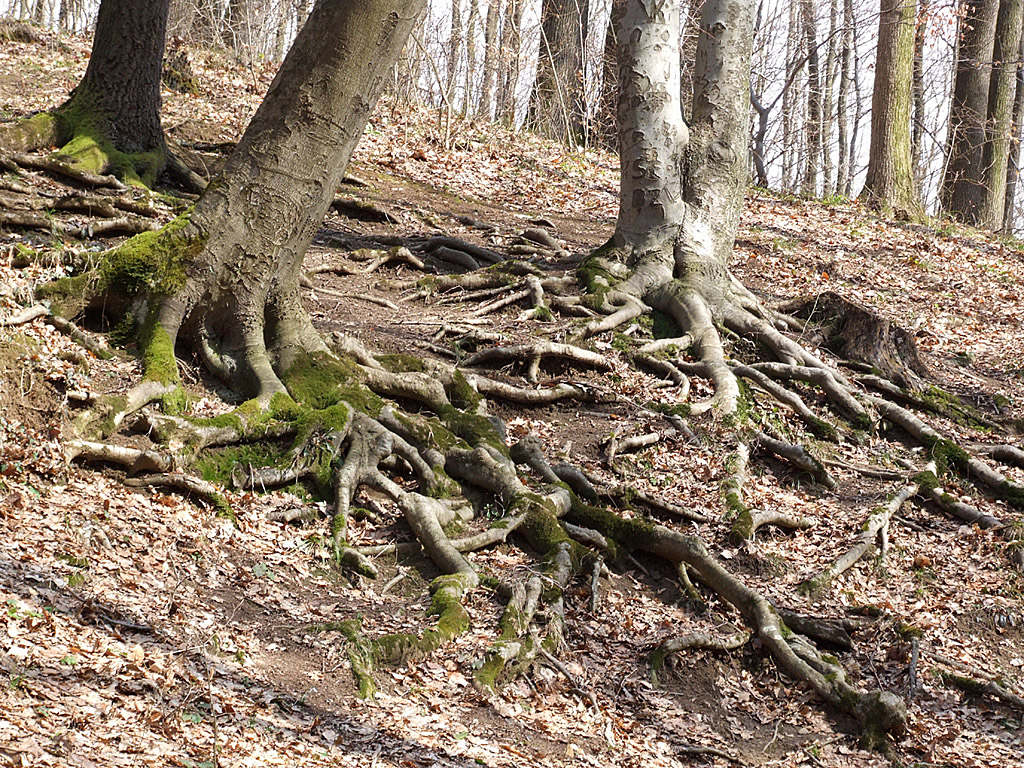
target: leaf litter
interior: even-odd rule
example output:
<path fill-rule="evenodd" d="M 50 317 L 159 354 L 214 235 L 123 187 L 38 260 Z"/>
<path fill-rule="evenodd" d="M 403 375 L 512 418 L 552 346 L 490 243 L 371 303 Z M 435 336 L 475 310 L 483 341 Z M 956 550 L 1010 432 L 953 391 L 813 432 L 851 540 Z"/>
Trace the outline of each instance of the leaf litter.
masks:
<path fill-rule="evenodd" d="M 308 503 L 290 494 L 229 494 L 238 526 L 179 494 L 127 489 L 117 475 L 65 465 L 62 440 L 71 410 L 66 393 L 126 390 L 140 375 L 131 359 L 99 360 L 39 321 L 0 331 L 0 526 L 0 649 L 0 765 L 271 765 L 472 766 L 566 765 L 677 766 L 693 762 L 680 748 L 699 744 L 734 751 L 749 765 L 873 766 L 887 763 L 859 749 L 848 729 L 766 663 L 756 644 L 733 657 L 697 652 L 672 662 L 655 686 L 646 656 L 664 638 L 693 631 L 732 632 L 728 606 L 714 605 L 702 616 L 687 609 L 673 576 L 651 562 L 603 580 L 600 607 L 592 615 L 584 587 L 568 607 L 571 631 L 563 661 L 577 682 L 596 693 L 597 711 L 555 670 L 543 664 L 490 700 L 470 684 L 475 658 L 493 638 L 499 604 L 482 590 L 468 600 L 473 629 L 425 660 L 381 672 L 379 696 L 368 702 L 355 697 L 343 637 L 313 627 L 360 615 L 370 636 L 425 627 L 423 587 L 431 573 L 418 563 L 384 562 L 386 572 L 407 574 L 394 588 L 345 580 L 329 564 L 326 524 L 295 528 L 267 521 L 268 512 Z M 860 562 L 818 598 L 799 597 L 794 588 L 841 553 L 891 485 L 841 471 L 838 492 L 825 494 L 771 465 L 748 485 L 751 504 L 811 516 L 815 526 L 790 535 L 766 531 L 739 550 L 727 541 L 721 521 L 694 526 L 755 585 L 783 606 L 826 616 L 866 604 L 884 609 L 884 618 L 857 634 L 856 650 L 843 658 L 853 672 L 905 693 L 908 650 L 893 629 L 898 622 L 919 628 L 929 650 L 1001 676 L 1021 691 L 1024 639 L 1021 575 L 1010 570 L 997 536 L 915 508 L 894 529 L 886 563 Z M 910 229 L 873 218 L 855 204 L 826 205 L 757 194 L 749 199 L 735 256 L 737 275 L 770 302 L 837 289 L 914 332 L 937 378 L 985 407 L 998 400 L 1019 413 L 1024 363 L 1019 329 L 1024 255 L 1017 243 L 971 231 Z M 607 238 L 615 211 L 616 163 L 602 152 L 572 156 L 559 147 L 486 124 L 462 122 L 446 147 L 432 112 L 383 102 L 357 152 L 353 171 L 404 195 L 409 212 L 463 205 L 494 220 L 499 241 L 535 215 L 551 217 L 572 251 L 582 252 Z M 1007 766 L 1024 751 L 1020 714 L 941 685 L 926 659 L 901 755 L 931 764 Z M 165 123 L 173 133 L 210 144 L 238 136 L 273 72 L 241 70 L 223 55 L 197 51 L 192 57 L 204 85 L 201 98 L 165 92 Z M 68 38 L 0 47 L 0 107 L 20 114 L 60 103 L 85 69 L 88 40 Z M 669 500 L 713 514 L 719 507 L 723 457 L 714 447 L 667 441 L 623 461 L 632 478 Z M 579 432 L 579 424 L 635 426 L 636 413 L 578 406 L 517 411 L 509 424 L 596 473 L 607 473 L 594 442 Z M 382 349 L 405 348 L 408 329 L 359 317 L 358 308 L 320 304 L 314 311 L 365 334 Z M 0 263 L 0 315 L 17 312 L 36 284 L 57 275 L 57 268 L 14 268 Z M 895 458 L 918 459 L 890 433 L 840 447 L 846 463 L 892 467 Z M 640 403 L 664 398 L 654 378 L 635 374 L 608 343 L 616 368 L 603 384 Z M 475 562 L 494 571 L 530 568 L 530 562 L 511 547 L 480 552 Z M 514 339 L 534 332 L 510 312 L 493 316 L 492 327 Z M 365 286 L 388 296 L 405 269 L 398 266 Z M 388 538 L 386 517 L 357 529 L 368 543 Z M 983 431 L 946 422 L 943 429 L 982 442 L 993 439 Z M 436 306 L 406 307 L 426 317 L 424 335 L 442 315 Z M 5 244 L 48 241 L 37 234 L 4 233 Z M 227 407 L 211 389 L 201 407 L 211 414 Z M 333 218 L 327 225 L 365 232 L 360 223 Z M 1009 516 L 997 501 L 974 499 L 983 509 Z"/>

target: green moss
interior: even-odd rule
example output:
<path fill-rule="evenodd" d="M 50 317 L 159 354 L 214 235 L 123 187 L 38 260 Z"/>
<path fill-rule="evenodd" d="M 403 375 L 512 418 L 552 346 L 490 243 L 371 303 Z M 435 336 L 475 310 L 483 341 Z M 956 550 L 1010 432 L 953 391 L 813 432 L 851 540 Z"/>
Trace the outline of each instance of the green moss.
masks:
<path fill-rule="evenodd" d="M 968 453 L 956 443 L 947 439 L 936 436 L 926 436 L 922 440 L 931 457 L 936 463 L 938 477 L 942 477 L 945 473 L 951 469 L 955 470 L 965 475 L 969 474 L 970 457 Z"/>
<path fill-rule="evenodd" d="M 36 289 L 37 298 L 48 301 L 53 312 L 62 317 L 73 318 L 81 313 L 89 302 L 90 297 L 94 292 L 96 281 L 95 275 L 89 274 L 82 274 L 77 276 L 62 278 L 43 284 Z"/>
<path fill-rule="evenodd" d="M 579 266 L 576 271 L 576 276 L 586 293 L 584 304 L 592 309 L 600 308 L 608 291 L 621 280 L 611 271 L 609 258 L 613 260 L 618 250 L 611 239 L 589 255 Z"/>
<path fill-rule="evenodd" d="M 236 466 L 248 466 L 285 468 L 291 465 L 292 456 L 280 442 L 258 442 L 253 443 L 205 449 L 196 459 L 196 469 L 202 478 L 209 482 L 225 486 L 232 485 L 232 476 Z"/>
<path fill-rule="evenodd" d="M 403 354 L 387 354 L 385 355 L 377 355 L 376 359 L 382 364 L 384 368 L 392 372 L 426 372 L 426 365 L 422 358 L 411 355 Z"/>
<path fill-rule="evenodd" d="M 655 339 L 674 338 L 678 338 L 681 334 L 681 330 L 674 318 L 658 310 L 653 310 L 651 314 L 653 323 L 652 334 Z"/>
<path fill-rule="evenodd" d="M 145 325 L 139 340 L 139 346 L 144 379 L 175 387 L 174 391 L 163 396 L 161 403 L 165 412 L 171 414 L 182 413 L 188 407 L 188 395 L 181 386 L 174 349 L 174 344 L 162 325 L 152 320 Z"/>
<path fill-rule="evenodd" d="M 1024 490 L 1018 485 L 1005 481 L 994 489 L 994 495 L 999 499 L 1016 508 L 1024 508 Z"/>
<path fill-rule="evenodd" d="M 870 431 L 873 426 L 871 418 L 867 413 L 859 413 L 852 416 L 849 420 L 854 429 L 861 430 L 866 432 Z"/>
<path fill-rule="evenodd" d="M 375 695 L 377 688 L 373 677 L 375 653 L 373 643 L 364 636 L 361 630 L 361 617 L 328 625 L 327 631 L 334 630 L 342 632 L 348 641 L 348 654 L 353 675 L 356 680 L 359 698 L 370 699 Z"/>
<path fill-rule="evenodd" d="M 731 539 L 737 544 L 750 540 L 754 532 L 754 520 L 753 515 L 750 510 L 738 500 L 737 495 L 732 493 L 727 495 L 726 500 L 727 505 L 731 503 L 737 505 L 740 509 L 732 526 L 730 532 Z"/>
<path fill-rule="evenodd" d="M 492 422 L 484 416 L 475 413 L 471 413 L 452 406 L 440 407 L 439 415 L 448 432 L 471 447 L 481 445 L 490 445 L 507 456 L 508 448 Z M 439 447 L 444 450 L 441 440 L 435 434 Z"/>
<path fill-rule="evenodd" d="M 436 625 L 419 636 L 409 633 L 401 633 L 386 635 L 374 641 L 375 655 L 379 660 L 391 663 L 403 662 L 432 653 L 442 644 L 467 631 L 470 625 L 468 614 L 460 601 L 465 589 L 465 576 L 458 574 L 439 576 L 431 582 L 431 602 L 428 613 L 437 617 Z"/>
<path fill-rule="evenodd" d="M 476 412 L 483 400 L 482 396 L 468 383 L 461 371 L 455 370 L 452 375 L 451 382 L 446 393 L 453 406 L 460 409 Z"/>
<path fill-rule="evenodd" d="M 354 361 L 346 358 L 338 358 L 325 354 L 318 353 L 300 355 L 281 378 L 294 400 L 314 410 L 322 411 L 343 402 L 348 403 L 353 409 L 375 417 L 379 414 L 383 406 L 382 399 L 365 386 L 362 370 Z"/>
<path fill-rule="evenodd" d="M 553 553 L 561 544 L 572 541 L 565 532 L 549 502 L 537 494 L 527 493 L 520 496 L 507 511 L 511 518 L 524 512 L 528 514 L 518 530 L 535 550 L 543 556 Z"/>
<path fill-rule="evenodd" d="M 573 494 L 571 509 L 566 518 L 571 522 L 598 531 L 613 541 L 623 554 L 631 553 L 649 545 L 655 529 L 654 523 L 641 518 L 625 519 L 605 508 L 587 504 Z"/>
<path fill-rule="evenodd" d="M 59 139 L 64 144 L 59 153 L 75 166 L 83 170 L 95 173 L 111 173 L 127 183 L 152 187 L 166 163 L 166 148 L 162 146 L 146 151 L 131 153 L 119 150 L 113 142 L 114 127 L 100 105 L 102 101 L 86 82 L 79 84 L 70 100 L 55 113 L 56 122 Z"/>
<path fill-rule="evenodd" d="M 826 421 L 817 417 L 812 417 L 808 425 L 812 434 L 819 438 L 834 442 L 838 440 L 838 434 L 836 428 Z"/>
<path fill-rule="evenodd" d="M 939 479 L 933 472 L 923 471 L 916 474 L 911 478 L 913 482 L 919 485 L 919 494 L 924 495 L 941 486 Z"/>
<path fill-rule="evenodd" d="M 184 287 L 186 281 L 185 266 L 201 252 L 206 242 L 206 236 L 191 228 L 190 215 L 186 213 L 173 220 L 159 230 L 136 235 L 106 254 L 98 267 L 101 278 L 100 288 L 112 288 L 129 297 L 145 295 L 151 298 L 160 298 L 172 295 Z"/>

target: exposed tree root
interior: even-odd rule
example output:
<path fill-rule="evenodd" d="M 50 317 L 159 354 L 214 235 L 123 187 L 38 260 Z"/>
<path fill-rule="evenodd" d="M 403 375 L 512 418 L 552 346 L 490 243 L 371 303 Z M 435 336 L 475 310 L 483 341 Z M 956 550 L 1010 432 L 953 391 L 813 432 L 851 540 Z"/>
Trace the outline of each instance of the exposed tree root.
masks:
<path fill-rule="evenodd" d="M 22 168 L 44 171 L 91 187 L 105 187 L 121 191 L 126 190 L 127 186 L 114 176 L 94 173 L 78 167 L 72 163 L 64 160 L 58 155 L 39 156 L 26 153 L 12 153 L 5 158 Z"/>
<path fill-rule="evenodd" d="M 126 485 L 139 487 L 162 486 L 173 488 L 193 494 L 201 498 L 211 505 L 220 514 L 233 518 L 233 513 L 226 499 L 214 485 L 196 477 L 178 473 L 161 473 L 137 478 L 130 478 L 125 481 Z"/>
<path fill-rule="evenodd" d="M 102 236 L 116 234 L 135 234 L 159 229 L 160 225 L 150 219 L 124 217 L 108 219 L 79 226 L 70 225 L 42 214 L 38 214 L 28 211 L 0 212 L 0 225 L 7 227 L 35 229 L 61 236 L 73 237 L 77 239 L 92 239 Z"/>
<path fill-rule="evenodd" d="M 914 480 L 904 486 L 884 505 L 873 510 L 865 521 L 853 547 L 818 575 L 802 584 L 801 588 L 807 591 L 816 592 L 857 563 L 862 558 L 877 547 L 880 561 L 884 561 L 888 551 L 888 541 L 890 521 L 906 502 L 918 493 L 921 488 L 921 480 Z M 934 476 L 936 467 L 934 462 L 930 462 L 921 473 Z"/>
<path fill-rule="evenodd" d="M 968 695 L 979 696 L 991 696 L 1007 706 L 1020 712 L 1024 712 L 1024 697 L 1012 691 L 997 678 L 978 669 L 972 667 L 960 661 L 933 652 L 929 654 L 934 660 L 957 671 L 936 670 L 936 674 L 945 684 L 959 689 Z"/>

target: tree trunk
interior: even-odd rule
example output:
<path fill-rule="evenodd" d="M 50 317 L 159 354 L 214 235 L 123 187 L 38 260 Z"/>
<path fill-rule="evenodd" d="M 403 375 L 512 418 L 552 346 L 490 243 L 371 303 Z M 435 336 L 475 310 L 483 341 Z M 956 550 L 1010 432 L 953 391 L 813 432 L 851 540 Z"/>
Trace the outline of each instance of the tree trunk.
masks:
<path fill-rule="evenodd" d="M 838 0 L 831 0 L 829 14 L 829 32 L 826 59 L 823 108 L 822 133 L 823 181 L 822 191 L 825 195 L 829 194 L 834 186 L 834 168 L 832 160 L 832 131 L 835 118 L 833 107 L 834 92 L 838 66 L 837 44 L 838 30 Z"/>
<path fill-rule="evenodd" d="M 522 0 L 506 0 L 506 14 L 503 30 L 501 48 L 504 58 L 501 76 L 497 111 L 501 119 L 508 125 L 514 125 L 516 121 L 521 49 L 522 42 L 521 33 L 522 16 L 525 4 Z"/>
<path fill-rule="evenodd" d="M 65 145 L 62 151 L 91 170 L 114 173 L 123 178 L 140 180 L 150 186 L 166 163 L 166 145 L 160 121 L 161 98 L 160 93 L 161 73 L 169 0 L 138 3 L 131 0 L 103 0 L 100 5 L 92 53 L 85 75 L 68 100 L 56 113 L 60 142 Z"/>
<path fill-rule="evenodd" d="M 917 26 L 915 34 L 912 87 L 913 113 L 911 128 L 911 146 L 913 177 L 916 189 L 921 189 L 926 169 L 923 158 L 923 143 L 925 127 L 924 52 L 931 0 L 920 0 L 918 11 Z"/>
<path fill-rule="evenodd" d="M 1024 36 L 1018 51 L 1016 70 L 1016 88 L 1013 113 L 1012 133 L 1008 163 L 1004 210 L 1003 231 L 1008 234 L 1013 234 L 1015 223 L 1015 213 L 1014 208 L 1016 187 L 1019 179 L 1019 165 L 1022 124 L 1024 124 Z"/>
<path fill-rule="evenodd" d="M 782 171 L 782 190 L 788 192 L 794 191 L 796 185 L 798 160 L 795 137 L 797 90 L 796 85 L 797 75 L 794 73 L 794 86 L 783 91 L 782 116 L 782 150 L 783 154 Z M 797 7 L 795 3 L 789 3 L 788 16 L 786 50 L 786 72 L 793 72 L 799 57 Z"/>
<path fill-rule="evenodd" d="M 152 290 L 149 301 L 156 306 L 144 328 L 144 362 L 164 355 L 163 366 L 172 365 L 174 340 L 186 342 L 216 374 L 245 395 L 266 397 L 285 390 L 276 372 L 286 369 L 301 351 L 325 350 L 300 301 L 299 284 L 303 256 L 332 201 L 351 154 L 424 1 L 364 0 L 342 3 L 323 0 L 314 7 L 259 108 L 220 177 L 210 184 L 192 212 L 150 238 L 165 244 L 175 262 L 164 268 L 173 275 Z M 146 376 L 161 376 L 159 365 L 149 364 Z M 161 254 L 159 245 L 151 250 L 154 258 Z"/>
<path fill-rule="evenodd" d="M 914 220 L 920 218 L 920 208 L 914 191 L 910 126 L 916 10 L 914 0 L 881 0 L 875 75 L 872 99 L 871 135 L 868 172 L 863 194 L 870 206 L 896 218 Z"/>
<path fill-rule="evenodd" d="M 596 141 L 602 146 L 612 151 L 618 151 L 618 126 L 617 109 L 619 94 L 618 51 L 615 24 L 615 10 L 610 16 L 605 35 L 601 64 L 602 75 L 600 93 L 594 119 L 594 128 L 593 133 Z"/>
<path fill-rule="evenodd" d="M 853 181 L 857 171 L 856 166 L 858 139 L 860 124 L 860 106 L 862 102 L 862 93 L 859 70 L 860 60 L 858 50 L 858 37 L 856 24 L 853 20 L 852 29 L 852 44 L 853 60 L 852 73 L 854 89 L 854 98 L 853 121 L 848 150 L 849 159 L 843 193 L 844 197 L 850 197 L 853 186 Z M 851 11 L 851 20 L 854 18 Z"/>
<path fill-rule="evenodd" d="M 1012 135 L 1013 109 L 1016 86 L 1017 55 L 1020 49 L 1024 0 L 1001 0 L 997 18 L 986 125 L 986 138 L 983 154 L 983 195 L 978 216 L 978 226 L 996 231 L 1002 227 L 1004 210 L 1008 161 Z"/>
<path fill-rule="evenodd" d="M 822 113 L 820 71 L 818 51 L 814 0 L 800 0 L 801 19 L 807 55 L 807 75 L 808 85 L 805 164 L 801 188 L 802 194 L 812 197 L 818 196 L 818 176 L 817 172 L 821 157 Z"/>
<path fill-rule="evenodd" d="M 451 21 L 448 45 L 448 54 L 444 102 L 453 110 L 455 101 L 455 90 L 462 51 L 464 44 L 464 38 L 461 14 L 460 0 L 453 0 L 451 7 Z"/>
<path fill-rule="evenodd" d="M 530 105 L 529 124 L 532 130 L 544 136 L 575 147 L 583 140 L 585 106 L 583 96 L 583 69 L 588 10 L 587 0 L 544 0 L 542 5 L 540 49 L 538 55 L 536 80 Z"/>
<path fill-rule="evenodd" d="M 469 14 L 466 27 L 466 67 L 464 85 L 464 111 L 467 116 L 472 113 L 475 102 L 477 67 L 476 42 L 477 38 L 476 31 L 479 20 L 479 0 L 469 0 Z"/>
<path fill-rule="evenodd" d="M 944 211 L 971 224 L 979 222 L 984 195 L 983 157 L 986 134 L 985 125 L 988 108 L 992 57 L 995 35 L 995 25 L 999 4 L 999 0 L 964 0 L 964 14 L 961 20 L 958 41 L 958 59 L 956 67 L 947 146 L 947 160 L 941 188 L 941 202 Z"/>
<path fill-rule="evenodd" d="M 483 81 L 477 113 L 487 119 L 491 119 L 494 113 L 496 89 L 498 80 L 500 54 L 499 49 L 499 25 L 501 18 L 501 0 L 489 0 L 485 25 L 484 43 L 485 47 L 483 70 Z"/>
<path fill-rule="evenodd" d="M 835 190 L 836 194 L 848 195 L 847 180 L 849 176 L 850 154 L 848 143 L 849 118 L 848 101 L 850 86 L 852 82 L 853 13 L 852 0 L 843 0 L 843 25 L 840 64 L 840 80 L 837 104 L 837 127 L 838 159 Z M 856 105 L 853 110 L 856 114 Z"/>

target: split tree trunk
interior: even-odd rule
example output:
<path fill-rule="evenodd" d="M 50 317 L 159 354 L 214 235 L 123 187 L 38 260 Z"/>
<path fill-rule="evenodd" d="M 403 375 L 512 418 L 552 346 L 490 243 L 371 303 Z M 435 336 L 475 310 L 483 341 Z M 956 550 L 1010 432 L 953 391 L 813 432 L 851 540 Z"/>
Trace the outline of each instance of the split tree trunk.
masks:
<path fill-rule="evenodd" d="M 1008 163 L 1012 135 L 1013 109 L 1016 87 L 1016 57 L 1020 49 L 1024 0 L 1001 0 L 997 18 L 986 125 L 986 139 L 983 152 L 983 195 L 978 218 L 978 225 L 990 231 L 1002 228 Z"/>
<path fill-rule="evenodd" d="M 948 156 L 941 189 L 941 199 L 943 210 L 971 224 L 979 222 L 984 194 L 983 157 L 986 134 L 985 124 L 988 107 L 991 65 L 999 0 L 965 0 L 959 35 L 958 53 L 947 145 Z"/>

